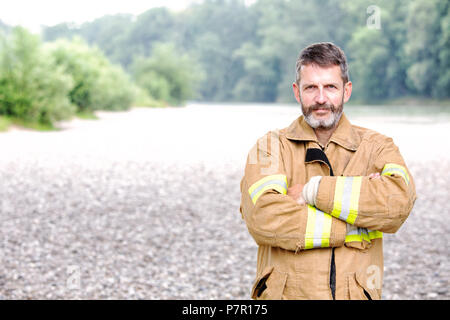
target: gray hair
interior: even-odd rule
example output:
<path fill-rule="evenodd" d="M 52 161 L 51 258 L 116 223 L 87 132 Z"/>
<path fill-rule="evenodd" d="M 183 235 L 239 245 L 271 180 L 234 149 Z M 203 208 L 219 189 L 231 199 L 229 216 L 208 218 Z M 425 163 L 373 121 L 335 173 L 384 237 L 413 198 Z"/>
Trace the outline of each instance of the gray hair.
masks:
<path fill-rule="evenodd" d="M 341 72 L 341 76 L 345 85 L 349 80 L 348 67 L 346 57 L 342 49 L 330 42 L 323 42 L 319 43 L 312 44 L 302 50 L 297 60 L 296 65 L 296 83 L 299 84 L 300 80 L 300 76 L 301 66 L 306 65 L 315 64 L 321 66 L 327 66 L 336 65 L 340 66 Z"/>

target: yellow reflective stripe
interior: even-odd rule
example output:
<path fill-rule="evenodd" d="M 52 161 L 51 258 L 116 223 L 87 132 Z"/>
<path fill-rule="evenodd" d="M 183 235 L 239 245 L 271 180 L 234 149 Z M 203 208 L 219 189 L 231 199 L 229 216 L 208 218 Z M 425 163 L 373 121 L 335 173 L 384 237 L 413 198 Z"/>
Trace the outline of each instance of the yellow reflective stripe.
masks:
<path fill-rule="evenodd" d="M 322 247 L 329 247 L 330 245 L 331 228 L 332 220 L 332 216 L 328 214 L 324 213 L 324 222 L 322 234 Z"/>
<path fill-rule="evenodd" d="M 374 239 L 383 238 L 383 233 L 379 231 L 369 231 L 369 237 L 370 239 Z"/>
<path fill-rule="evenodd" d="M 350 227 L 346 235 L 345 242 L 362 242 L 363 238 L 363 236 L 364 228 L 356 227 Z"/>
<path fill-rule="evenodd" d="M 280 180 L 285 182 L 287 186 L 287 178 L 286 176 L 281 174 L 276 174 L 278 175 L 270 175 L 263 178 L 254 183 L 248 190 L 251 195 L 259 186 L 260 186 L 269 181 L 275 181 Z"/>
<path fill-rule="evenodd" d="M 359 200 L 360 192 L 362 181 L 362 176 L 356 176 L 354 177 L 337 177 L 335 189 L 333 208 L 331 215 L 342 220 L 348 222 L 346 223 L 354 224 L 355 221 L 358 214 Z"/>
<path fill-rule="evenodd" d="M 362 236 L 363 240 L 364 240 L 370 243 L 371 242 L 369 237 L 367 229 L 363 228 L 362 229 Z"/>
<path fill-rule="evenodd" d="M 376 239 L 383 238 L 383 233 L 379 231 L 370 231 L 364 228 L 357 228 L 357 231 L 350 232 L 346 235 L 345 242 L 361 242 L 364 240 L 370 243 L 372 239 Z"/>
<path fill-rule="evenodd" d="M 258 198 L 266 191 L 272 189 L 282 194 L 287 194 L 287 176 L 279 174 L 277 175 L 273 175 L 267 176 L 261 179 L 256 182 L 250 187 L 248 191 L 253 203 L 255 204 Z"/>
<path fill-rule="evenodd" d="M 369 236 L 366 234 L 363 233 L 359 234 L 347 235 L 345 239 L 345 242 L 361 242 L 364 240 L 370 243 L 371 242 Z"/>
<path fill-rule="evenodd" d="M 308 204 L 307 209 L 307 222 L 305 236 L 305 249 L 308 249 L 324 247 L 330 247 L 330 242 L 331 228 L 332 218 L 329 214 L 325 213 L 318 209 Z"/>
<path fill-rule="evenodd" d="M 349 214 L 347 219 L 347 223 L 354 224 L 355 221 L 358 214 L 359 199 L 361 186 L 362 182 L 362 177 L 354 177 L 353 182 L 350 201 Z"/>
<path fill-rule="evenodd" d="M 381 175 L 388 175 L 390 176 L 394 174 L 394 175 L 398 175 L 402 177 L 408 186 L 410 182 L 409 176 L 407 172 L 406 168 L 400 165 L 391 163 L 389 163 L 385 165 L 382 171 Z"/>
<path fill-rule="evenodd" d="M 257 192 L 252 198 L 252 202 L 255 204 L 258 199 L 265 191 L 270 190 L 275 190 L 280 193 L 282 194 L 286 194 L 287 193 L 286 189 L 281 186 L 277 184 L 269 184 L 267 185 L 266 185 Z"/>
<path fill-rule="evenodd" d="M 316 212 L 316 208 L 308 204 L 307 209 L 307 216 L 308 216 L 306 229 L 305 236 L 305 249 L 310 249 L 314 247 L 314 234 L 315 226 Z"/>
<path fill-rule="evenodd" d="M 337 177 L 335 189 L 334 202 L 333 211 L 332 209 L 331 215 L 335 217 L 339 217 L 340 214 L 342 209 L 342 199 L 345 181 L 345 177 Z"/>
<path fill-rule="evenodd" d="M 351 235 L 347 235 L 345 239 L 345 242 L 362 242 L 362 236 L 358 234 L 353 234 Z"/>

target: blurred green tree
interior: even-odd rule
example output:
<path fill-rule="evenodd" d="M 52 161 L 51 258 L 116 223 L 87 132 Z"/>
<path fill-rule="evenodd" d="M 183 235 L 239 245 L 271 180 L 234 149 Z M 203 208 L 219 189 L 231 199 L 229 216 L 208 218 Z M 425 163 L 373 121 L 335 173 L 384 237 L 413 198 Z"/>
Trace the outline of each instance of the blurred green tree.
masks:
<path fill-rule="evenodd" d="M 72 76 L 75 85 L 69 94 L 72 103 L 76 105 L 79 112 L 92 112 L 99 109 L 110 110 L 124 110 L 129 108 L 134 100 L 134 90 L 133 85 L 129 77 L 120 67 L 112 65 L 100 50 L 95 47 L 89 47 L 85 41 L 80 38 L 75 38 L 71 41 L 61 39 L 52 43 L 47 43 L 47 48 L 58 65 L 68 74 Z"/>
<path fill-rule="evenodd" d="M 410 3 L 408 15 L 406 22 L 407 26 L 407 41 L 405 47 L 410 63 L 407 72 L 407 76 L 410 86 L 422 96 L 440 98 L 450 96 L 450 5 L 448 1 L 440 1 L 436 0 L 424 1 L 415 0 Z"/>
<path fill-rule="evenodd" d="M 173 13 L 166 8 L 162 7 L 160 8 L 153 8 L 139 15 L 133 23 L 127 28 L 116 34 L 116 37 L 120 37 L 120 46 L 118 52 L 114 54 L 115 59 L 116 59 L 129 70 L 135 58 L 140 57 L 147 57 L 151 55 L 154 45 L 160 42 L 173 42 L 172 40 L 177 30 L 175 28 L 175 18 Z M 105 41 L 111 41 L 112 37 L 105 39 Z"/>
<path fill-rule="evenodd" d="M 197 61 L 204 73 L 204 78 L 196 88 L 197 98 L 207 101 L 237 101 L 294 102 L 291 86 L 295 76 L 295 61 L 301 49 L 314 42 L 331 41 L 343 48 L 347 55 L 350 66 L 350 75 L 355 87 L 353 99 L 368 103 L 381 103 L 385 100 L 408 96 L 440 98 L 450 98 L 450 29 L 449 2 L 440 0 L 379 0 L 369 3 L 364 0 L 300 0 L 296 1 L 280 0 L 259 0 L 247 7 L 242 0 L 205 0 L 193 4 L 181 12 L 172 12 L 165 8 L 153 8 L 134 19 L 125 15 L 107 16 L 79 26 L 66 25 L 47 29 L 55 34 L 70 36 L 77 34 L 98 45 L 114 61 L 119 62 L 131 73 L 131 63 L 138 57 L 147 58 L 153 55 L 153 49 L 157 43 L 173 43 L 175 47 Z M 146 82 L 161 97 L 171 84 L 159 79 L 149 82 L 150 73 Z M 379 8 L 381 25 L 379 29 L 370 28 L 369 22 L 372 17 L 371 7 Z"/>
<path fill-rule="evenodd" d="M 0 114 L 25 120 L 26 122 L 52 125 L 56 121 L 69 118 L 73 113 L 75 109 L 68 98 L 68 94 L 73 87 L 73 82 L 71 77 L 65 74 L 52 57 L 42 47 L 39 37 L 31 34 L 21 27 L 15 27 L 8 36 L 0 36 Z"/>
<path fill-rule="evenodd" d="M 132 68 L 135 81 L 138 85 L 147 90 L 150 95 L 156 99 L 166 101 L 170 104 L 175 105 L 179 105 L 183 103 L 188 99 L 195 97 L 196 87 L 201 80 L 202 73 L 195 61 L 186 54 L 182 54 L 178 53 L 173 44 L 168 44 L 160 43 L 154 45 L 153 52 L 151 56 L 147 58 L 137 58 L 133 64 Z"/>
<path fill-rule="evenodd" d="M 177 15 L 177 27 L 180 32 L 174 40 L 178 47 L 185 49 L 190 55 L 198 61 L 205 75 L 204 79 L 198 87 L 199 98 L 210 101 L 228 101 L 235 100 L 234 88 L 245 73 L 242 59 L 236 59 L 234 53 L 244 43 L 256 37 L 257 19 L 256 12 L 247 9 L 243 1 L 233 0 L 207 0 L 199 4 L 195 4 Z"/>

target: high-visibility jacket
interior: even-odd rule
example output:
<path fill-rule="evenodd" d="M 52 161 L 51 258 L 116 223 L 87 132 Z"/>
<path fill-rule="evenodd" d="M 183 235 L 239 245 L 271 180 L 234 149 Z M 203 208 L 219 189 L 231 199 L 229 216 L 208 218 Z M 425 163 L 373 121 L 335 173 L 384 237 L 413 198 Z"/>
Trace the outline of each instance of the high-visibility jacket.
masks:
<path fill-rule="evenodd" d="M 416 199 L 414 181 L 397 147 L 390 138 L 371 130 L 350 124 L 344 113 L 326 146 L 321 146 L 314 131 L 301 116 L 286 128 L 269 132 L 258 140 L 250 151 L 241 183 L 241 202 L 240 211 L 250 233 L 258 245 L 257 272 L 251 295 L 255 299 L 380 299 L 383 276 L 383 262 L 382 241 L 383 233 L 395 233 L 407 218 Z M 299 203 L 286 194 L 288 187 L 298 184 L 306 184 L 312 176 L 322 176 L 317 193 L 315 206 Z M 369 179 L 369 174 L 379 172 L 380 178 Z"/>

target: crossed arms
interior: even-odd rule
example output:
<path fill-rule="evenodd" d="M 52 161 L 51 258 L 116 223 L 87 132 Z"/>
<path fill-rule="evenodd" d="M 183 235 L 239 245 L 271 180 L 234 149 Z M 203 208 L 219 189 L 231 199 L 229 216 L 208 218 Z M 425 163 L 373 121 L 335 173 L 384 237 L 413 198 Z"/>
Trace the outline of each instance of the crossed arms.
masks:
<path fill-rule="evenodd" d="M 413 180 L 394 144 L 389 142 L 376 155 L 374 174 L 366 176 L 323 176 L 318 187 L 314 205 L 305 202 L 302 196 L 303 185 L 289 186 L 282 160 L 275 175 L 261 175 L 261 163 L 247 163 L 244 177 L 241 182 L 242 201 L 240 210 L 250 233 L 258 244 L 275 246 L 294 251 L 322 247 L 336 247 L 344 245 L 360 247 L 374 239 L 382 237 L 382 232 L 393 233 L 397 231 L 409 215 L 416 198 Z M 270 152 L 264 150 L 267 157 L 281 157 L 280 152 Z"/>

